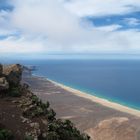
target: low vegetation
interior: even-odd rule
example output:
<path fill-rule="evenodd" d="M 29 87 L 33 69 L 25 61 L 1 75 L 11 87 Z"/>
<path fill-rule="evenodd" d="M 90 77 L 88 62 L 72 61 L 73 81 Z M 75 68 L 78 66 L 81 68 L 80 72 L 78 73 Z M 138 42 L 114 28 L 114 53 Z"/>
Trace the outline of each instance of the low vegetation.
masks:
<path fill-rule="evenodd" d="M 8 95 L 12 97 L 20 97 L 21 95 L 21 93 L 20 86 L 13 86 L 9 88 Z"/>
<path fill-rule="evenodd" d="M 79 130 L 77 130 L 77 129 L 74 125 L 70 120 L 66 120 L 56 119 L 56 114 L 53 109 L 50 108 L 50 106 L 49 102 L 44 103 L 40 100 L 39 99 L 36 95 L 31 95 L 33 96 L 28 96 L 28 99 L 25 101 L 24 99 L 24 104 L 22 104 L 22 107 L 24 111 L 23 114 L 24 117 L 31 118 L 38 118 L 42 116 L 44 116 L 47 121 L 47 125 L 44 133 L 40 133 L 40 134 L 38 137 L 39 139 L 44 140 L 87 140 L 91 139 L 85 134 L 81 134 Z M 28 140 L 33 138 L 30 136 L 29 136 L 25 138 Z M 28 109 L 27 107 L 28 104 Z"/>
<path fill-rule="evenodd" d="M 12 132 L 9 130 L 1 128 L 0 131 L 0 140 L 13 140 L 14 138 Z"/>
<path fill-rule="evenodd" d="M 53 122 L 48 124 L 48 129 L 47 138 L 49 138 L 49 140 L 53 139 L 58 140 L 89 140 L 89 137 L 87 135 L 83 134 L 81 134 L 79 130 L 77 130 L 71 121 L 67 120 L 63 121 L 60 119 L 54 121 Z"/>

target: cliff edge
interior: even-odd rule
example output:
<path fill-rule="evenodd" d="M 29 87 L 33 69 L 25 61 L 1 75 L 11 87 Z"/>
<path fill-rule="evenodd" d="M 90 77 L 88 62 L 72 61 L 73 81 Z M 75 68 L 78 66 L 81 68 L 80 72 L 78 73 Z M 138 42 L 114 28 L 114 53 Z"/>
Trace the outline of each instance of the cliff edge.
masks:
<path fill-rule="evenodd" d="M 0 63 L 0 140 L 87 140 L 91 139 L 85 134 L 81 134 L 79 130 L 75 127 L 71 121 L 67 120 L 56 119 L 56 115 L 55 111 L 51 108 L 49 102 L 44 103 L 35 95 L 29 90 L 29 86 L 27 84 L 21 83 L 23 67 L 22 66 L 18 64 L 10 65 L 1 65 Z"/>

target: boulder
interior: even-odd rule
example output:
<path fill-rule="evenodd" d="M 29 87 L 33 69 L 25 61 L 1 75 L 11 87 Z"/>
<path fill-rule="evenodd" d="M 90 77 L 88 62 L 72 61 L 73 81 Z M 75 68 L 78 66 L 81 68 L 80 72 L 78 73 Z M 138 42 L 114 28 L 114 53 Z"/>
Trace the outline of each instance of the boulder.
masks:
<path fill-rule="evenodd" d="M 4 77 L 0 78 L 0 91 L 7 90 L 9 88 L 9 84 L 6 79 L 7 78 Z"/>
<path fill-rule="evenodd" d="M 14 64 L 14 65 L 3 66 L 3 74 L 6 78 L 9 83 L 9 85 L 15 85 L 15 86 L 19 85 L 22 78 L 22 66 L 18 64 Z"/>

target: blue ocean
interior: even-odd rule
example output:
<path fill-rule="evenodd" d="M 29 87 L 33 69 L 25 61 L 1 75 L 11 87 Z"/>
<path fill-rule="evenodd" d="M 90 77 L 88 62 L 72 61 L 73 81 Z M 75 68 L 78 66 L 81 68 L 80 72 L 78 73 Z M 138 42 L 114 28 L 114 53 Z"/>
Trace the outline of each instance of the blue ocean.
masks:
<path fill-rule="evenodd" d="M 19 62 L 26 65 L 35 65 L 38 69 L 33 73 L 40 76 L 46 77 L 57 82 L 64 84 L 71 87 L 88 93 L 99 97 L 107 99 L 111 101 L 119 103 L 136 109 L 140 109 L 140 60 L 29 60 L 31 61 L 23 60 Z"/>

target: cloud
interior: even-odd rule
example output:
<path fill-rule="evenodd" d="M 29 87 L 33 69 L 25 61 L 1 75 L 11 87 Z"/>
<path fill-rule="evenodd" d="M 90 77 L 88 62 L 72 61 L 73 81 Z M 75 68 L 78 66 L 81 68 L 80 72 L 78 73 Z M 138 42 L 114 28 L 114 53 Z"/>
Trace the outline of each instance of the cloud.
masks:
<path fill-rule="evenodd" d="M 107 31 L 108 32 L 117 30 L 121 28 L 122 28 L 122 26 L 118 24 L 111 24 L 113 25 L 109 25 L 98 27 L 99 30 L 103 31 Z"/>
<path fill-rule="evenodd" d="M 26 0 L 24 1 L 15 1 L 15 9 L 11 15 L 12 23 L 15 27 L 16 28 L 20 29 L 22 32 L 26 37 L 30 35 L 31 37 L 42 36 L 43 38 L 42 42 L 43 41 L 48 47 L 55 48 L 58 50 L 57 48 L 61 48 L 67 51 L 67 47 L 75 48 L 72 46 L 78 46 L 81 44 L 86 44 L 88 40 L 90 42 L 92 41 L 91 40 L 99 34 L 97 30 L 93 28 L 91 30 L 87 30 L 87 29 L 80 25 L 80 18 L 70 12 L 63 6 L 62 2 L 58 2 L 57 0 L 51 0 L 42 1 L 41 4 L 39 0 L 34 1 L 30 0 Z M 97 34 L 95 36 L 93 32 Z M 43 39 L 46 38 L 45 40 Z"/>
<path fill-rule="evenodd" d="M 125 17 L 124 22 L 131 26 L 135 26 L 140 25 L 140 20 L 135 18 L 126 18 Z"/>
<path fill-rule="evenodd" d="M 78 22 L 77 17 L 76 17 L 65 9 L 61 3 L 56 0 L 48 0 L 40 2 L 39 0 L 34 1 L 30 0 L 26 0 L 22 2 L 20 1 L 16 1 L 15 4 L 15 9 L 13 13 L 12 18 L 14 25 L 19 28 L 26 33 L 27 32 L 33 34 L 31 33 L 36 33 L 42 35 L 42 34 L 45 36 L 50 38 L 51 39 L 58 41 L 66 40 L 67 41 L 70 37 L 73 41 L 76 36 L 80 36 L 79 35 L 82 29 L 80 27 Z M 75 32 L 75 34 L 72 33 Z"/>
<path fill-rule="evenodd" d="M 0 12 L 0 36 L 4 36 L 8 35 L 6 36 L 12 35 L 17 33 L 17 30 L 14 28 L 13 27 L 10 20 L 11 13 L 8 11 L 2 9 Z"/>
<path fill-rule="evenodd" d="M 76 14 L 81 17 L 84 16 L 101 16 L 112 15 L 125 14 L 136 11 L 140 11 L 140 1 L 136 0 L 124 0 L 120 1 L 116 0 L 85 0 L 71 0 L 70 2 L 65 4 L 66 6 L 71 12 Z"/>
<path fill-rule="evenodd" d="M 123 14 L 134 10 L 132 7 L 136 5 L 138 6 L 140 3 L 135 0 L 133 1 L 133 5 L 131 7 L 132 1 L 130 0 L 125 0 L 122 2 L 118 2 L 118 0 L 110 0 L 104 1 L 98 0 L 72 0 L 67 2 L 62 0 L 47 0 L 43 1 L 37 0 L 23 0 L 25 1 L 17 0 L 13 0 L 14 11 L 10 12 L 3 11 L 3 13 L 0 13 L 2 20 L 0 20 L 0 34 L 7 35 L 7 39 L 0 40 L 0 53 L 4 53 L 8 52 L 15 53 L 50 53 L 109 53 L 135 53 L 140 52 L 140 38 L 139 40 L 140 32 L 137 30 L 117 30 L 122 27 L 118 23 L 109 26 L 97 27 L 88 22 L 81 19 L 81 16 L 90 15 L 96 16 L 115 14 Z M 109 10 L 111 6 L 112 10 Z"/>
<path fill-rule="evenodd" d="M 42 44 L 40 42 L 32 41 L 34 42 L 29 41 L 29 43 L 26 39 L 25 41 L 24 38 L 21 38 L 17 40 L 16 38 L 10 37 L 4 40 L 1 40 L 0 43 L 0 53 L 6 53 L 4 54 L 9 53 L 24 53 L 22 54 L 28 53 L 26 54 L 34 53 L 38 53 L 43 51 Z"/>
<path fill-rule="evenodd" d="M 0 24 L 2 27 L 1 28 L 5 26 L 5 24 L 8 25 L 6 23 L 7 19 L 5 18 L 8 18 L 8 12 L 3 10 L 1 10 L 0 13 Z"/>

